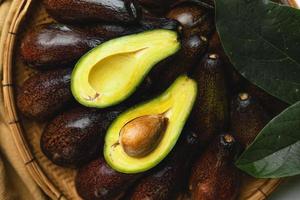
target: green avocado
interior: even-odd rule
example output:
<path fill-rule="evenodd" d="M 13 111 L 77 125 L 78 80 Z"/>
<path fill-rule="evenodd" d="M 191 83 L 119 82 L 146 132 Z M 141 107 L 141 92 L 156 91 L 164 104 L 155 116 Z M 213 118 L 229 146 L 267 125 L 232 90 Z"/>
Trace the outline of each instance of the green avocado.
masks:
<path fill-rule="evenodd" d="M 117 171 L 124 173 L 137 173 L 142 172 L 154 167 L 168 155 L 176 143 L 179 137 L 192 108 L 197 94 L 197 85 L 195 81 L 184 75 L 176 79 L 174 83 L 161 95 L 149 101 L 136 106 L 126 111 L 116 118 L 109 128 L 105 137 L 104 156 L 108 164 Z M 127 143 L 136 145 L 138 143 L 143 147 L 147 146 L 145 144 L 150 144 L 154 146 L 150 151 L 144 151 L 145 154 L 136 155 L 128 153 L 122 142 L 121 136 L 125 137 L 123 133 L 125 127 L 130 129 L 132 135 L 129 135 L 132 140 L 138 142 L 136 143 Z M 161 117 L 162 115 L 165 120 L 161 120 L 161 123 L 156 119 Z M 157 132 L 162 137 L 153 137 Z M 145 140 L 138 141 L 141 136 Z M 157 127 L 152 126 L 158 121 Z M 146 122 L 138 126 L 141 121 Z M 155 134 L 146 134 L 150 131 Z M 159 142 L 149 141 L 154 139 L 153 138 Z"/>
<path fill-rule="evenodd" d="M 173 31 L 160 29 L 149 31 L 137 34 L 133 34 L 108 41 L 96 47 L 82 57 L 77 63 L 71 77 L 71 87 L 72 93 L 76 100 L 84 106 L 102 108 L 114 105 L 124 100 L 132 94 L 147 74 L 155 64 L 175 53 L 179 50 L 180 46 L 177 33 Z"/>

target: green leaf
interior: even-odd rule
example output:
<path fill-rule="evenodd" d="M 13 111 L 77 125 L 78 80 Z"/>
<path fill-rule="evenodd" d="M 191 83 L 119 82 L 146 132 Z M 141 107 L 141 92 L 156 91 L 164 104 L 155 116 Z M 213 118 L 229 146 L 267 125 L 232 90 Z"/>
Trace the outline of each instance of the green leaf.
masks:
<path fill-rule="evenodd" d="M 236 163 L 236 166 L 247 173 L 258 178 L 276 178 L 296 175 L 300 173 L 300 101 L 287 109 L 268 123 L 248 149 L 242 154 Z"/>
<path fill-rule="evenodd" d="M 292 104 L 300 100 L 300 10 L 293 8 L 273 3 L 267 0 L 216 0 L 216 19 L 217 29 L 220 35 L 221 41 L 226 53 L 235 67 L 242 75 L 255 84 L 269 93 L 288 103 Z"/>

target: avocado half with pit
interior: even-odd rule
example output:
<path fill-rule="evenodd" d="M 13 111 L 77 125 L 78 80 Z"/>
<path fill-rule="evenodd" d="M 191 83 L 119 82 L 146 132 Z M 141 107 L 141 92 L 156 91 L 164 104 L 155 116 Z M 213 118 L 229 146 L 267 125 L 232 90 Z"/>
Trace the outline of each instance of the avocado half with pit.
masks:
<path fill-rule="evenodd" d="M 155 166 L 168 155 L 176 143 L 180 135 L 193 106 L 197 92 L 197 85 L 195 81 L 185 76 L 180 76 L 164 93 L 154 99 L 136 106 L 123 113 L 112 123 L 107 132 L 105 139 L 104 152 L 104 156 L 108 164 L 117 171 L 124 173 L 137 173 L 145 171 Z"/>
<path fill-rule="evenodd" d="M 93 107 L 102 108 L 114 105 L 122 101 L 131 95 L 147 74 L 155 64 L 175 53 L 179 50 L 180 46 L 177 33 L 169 30 L 158 29 L 137 34 L 129 35 L 108 41 L 94 48 L 80 59 L 77 63 L 73 71 L 71 79 L 71 88 L 73 95 L 78 102 L 87 107 Z"/>

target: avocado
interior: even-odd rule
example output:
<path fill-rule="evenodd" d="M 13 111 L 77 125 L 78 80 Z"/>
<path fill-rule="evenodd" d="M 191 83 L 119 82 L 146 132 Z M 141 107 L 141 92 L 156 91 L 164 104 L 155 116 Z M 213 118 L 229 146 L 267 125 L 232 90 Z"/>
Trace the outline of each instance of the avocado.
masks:
<path fill-rule="evenodd" d="M 53 23 L 40 25 L 26 34 L 22 41 L 20 51 L 21 57 L 25 64 L 40 70 L 68 66 L 73 66 L 78 59 L 88 51 L 100 44 L 104 41 L 113 38 L 125 35 L 142 32 L 147 30 L 158 29 L 176 30 L 178 26 L 177 21 L 161 18 L 160 19 L 144 20 L 137 25 L 133 25 L 129 26 L 112 24 L 101 24 L 81 26 L 75 26 Z"/>
<path fill-rule="evenodd" d="M 277 116 L 279 114 L 289 106 L 288 104 L 273 96 L 269 94 L 260 88 L 256 86 L 249 82 L 247 82 L 246 90 L 252 95 L 256 97 L 267 112 L 273 117 Z"/>
<path fill-rule="evenodd" d="M 154 167 L 168 155 L 176 143 L 179 137 L 191 110 L 197 93 L 197 87 L 195 81 L 185 76 L 180 76 L 163 94 L 149 101 L 131 108 L 120 115 L 112 124 L 109 128 L 105 137 L 104 154 L 106 160 L 111 167 L 119 172 L 128 173 L 136 173 L 145 171 Z M 145 128 L 151 117 L 161 118 L 155 122 L 160 128 L 153 129 Z M 134 157 L 128 151 L 128 145 L 124 150 L 124 139 L 129 146 L 136 154 Z M 129 135 L 133 135 L 134 137 L 123 138 L 123 131 Z M 154 137 L 156 130 L 158 130 L 160 137 Z M 141 118 L 147 122 L 143 123 L 139 122 Z M 155 139 L 153 140 L 147 140 L 148 136 Z M 129 124 L 131 128 L 126 128 Z M 153 144 L 156 148 L 151 148 Z"/>
<path fill-rule="evenodd" d="M 259 133 L 271 119 L 265 109 L 261 105 L 255 97 L 246 92 L 242 92 L 235 96 L 234 96 L 231 102 L 231 128 L 235 137 L 244 148 L 251 144 Z"/>
<path fill-rule="evenodd" d="M 221 131 L 226 130 L 229 116 L 228 89 L 224 66 L 218 54 L 214 54 L 208 53 L 203 58 L 192 74 L 192 76 L 197 82 L 199 90 L 189 123 L 192 131 L 197 134 L 201 134 L 200 138 L 202 145 L 206 146 L 211 139 L 217 134 Z"/>
<path fill-rule="evenodd" d="M 195 163 L 193 164 L 192 171 L 190 179 L 189 189 L 191 193 L 191 199 L 204 200 L 235 200 L 239 193 L 239 189 L 240 181 L 241 176 L 239 171 L 234 164 L 234 160 L 238 154 L 239 150 L 237 142 L 232 135 L 228 134 L 223 134 L 217 136 L 200 157 L 196 159 Z"/>
<path fill-rule="evenodd" d="M 71 74 L 71 69 L 59 69 L 36 74 L 27 79 L 20 88 L 17 93 L 17 106 L 20 112 L 27 117 L 37 120 L 41 121 L 46 120 L 52 117 L 56 114 L 67 108 L 74 100 L 72 96 L 70 88 Z"/>
<path fill-rule="evenodd" d="M 102 108 L 114 105 L 124 100 L 128 97 L 135 91 L 137 87 L 155 64 L 173 54 L 179 50 L 180 46 L 176 32 L 168 30 L 158 29 L 157 30 L 147 31 L 142 33 L 125 36 L 115 39 L 113 39 L 98 46 L 82 57 L 77 63 L 73 71 L 71 81 L 71 88 L 73 95 L 80 104 L 89 107 L 93 107 Z"/>
<path fill-rule="evenodd" d="M 48 69 L 63 66 L 70 66 L 86 52 L 104 41 L 105 40 L 101 38 L 89 37 L 84 33 L 77 30 L 70 26 L 59 24 L 46 24 L 37 27 L 31 31 L 26 35 L 22 41 L 21 46 L 21 56 L 24 63 L 30 66 L 35 66 L 36 69 Z"/>
<path fill-rule="evenodd" d="M 229 82 L 230 93 L 233 95 L 237 93 L 239 91 L 244 87 L 245 78 L 237 71 L 231 63 L 222 46 L 218 32 L 216 30 L 209 40 L 209 46 L 208 48 L 210 52 L 213 52 L 219 55 L 223 62 L 225 67 L 225 71 L 228 78 Z"/>
<path fill-rule="evenodd" d="M 156 167 L 147 175 L 137 183 L 129 194 L 127 199 L 134 200 L 146 199 L 157 200 L 164 200 L 175 199 L 179 192 L 184 186 L 186 176 L 187 178 L 189 165 L 191 161 L 194 156 L 195 151 L 198 147 L 198 142 L 197 135 L 190 132 L 184 132 L 183 137 L 175 148 L 165 160 L 161 164 Z"/>
<path fill-rule="evenodd" d="M 44 0 L 43 2 L 47 12 L 55 19 L 60 22 L 75 23 L 103 22 L 126 23 L 131 23 L 135 22 L 141 18 L 141 9 L 139 5 L 135 1 L 129 0 L 92 0 L 94 1 L 86 0 Z"/>
<path fill-rule="evenodd" d="M 175 54 L 167 58 L 155 65 L 148 74 L 144 80 L 137 89 L 135 93 L 128 100 L 132 105 L 140 102 L 144 100 L 148 100 L 156 96 L 166 90 L 180 75 L 189 73 L 197 64 L 199 60 L 207 50 L 208 42 L 206 37 L 195 34 L 196 35 L 183 35 L 181 38 L 181 49 Z"/>
<path fill-rule="evenodd" d="M 41 148 L 45 155 L 54 163 L 61 166 L 70 167 L 76 167 L 81 166 L 94 159 L 100 154 L 103 144 L 104 136 L 107 128 L 120 112 L 121 108 L 116 108 L 109 110 L 99 110 L 89 109 L 81 107 L 77 107 L 61 114 L 48 123 L 43 132 L 41 138 Z"/>
<path fill-rule="evenodd" d="M 181 48 L 174 57 L 168 60 L 165 60 L 156 65 L 150 72 L 146 80 L 150 81 L 151 85 L 149 87 L 150 93 L 157 94 L 162 92 L 168 87 L 181 75 L 190 72 L 197 64 L 199 60 L 207 50 L 208 42 L 207 37 L 196 35 L 182 36 Z"/>
<path fill-rule="evenodd" d="M 184 3 L 182 4 L 178 4 L 180 5 L 174 7 L 168 12 L 167 17 L 168 18 L 176 20 L 182 25 L 184 35 L 192 35 L 196 34 L 209 38 L 215 29 L 214 20 L 214 14 L 209 10 L 201 6 L 189 3 Z"/>
<path fill-rule="evenodd" d="M 132 186 L 137 179 L 141 177 L 141 174 L 128 174 L 120 173 L 114 170 L 107 165 L 103 157 L 93 161 L 88 164 L 80 169 L 79 170 L 75 178 L 75 185 L 77 192 L 82 199 L 91 200 L 114 200 L 121 199 L 124 195 L 127 190 Z"/>

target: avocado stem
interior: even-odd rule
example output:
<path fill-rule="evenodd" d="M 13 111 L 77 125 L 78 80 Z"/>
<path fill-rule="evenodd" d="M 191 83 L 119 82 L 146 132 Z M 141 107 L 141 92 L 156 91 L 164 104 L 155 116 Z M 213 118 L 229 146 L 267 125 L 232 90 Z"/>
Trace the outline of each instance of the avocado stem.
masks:
<path fill-rule="evenodd" d="M 209 57 L 211 59 L 217 59 L 218 55 L 217 57 L 217 54 L 210 54 Z"/>
<path fill-rule="evenodd" d="M 206 42 L 208 39 L 204 36 L 200 36 L 201 40 Z M 213 53 L 213 55 L 214 55 L 214 54 Z"/>
<path fill-rule="evenodd" d="M 224 139 L 227 143 L 231 143 L 235 141 L 235 139 L 233 138 L 234 137 L 229 134 L 225 134 L 227 135 L 224 135 Z"/>
<path fill-rule="evenodd" d="M 249 100 L 249 94 L 247 93 L 240 93 L 239 95 L 239 99 L 243 101 L 247 100 L 248 98 Z"/>

